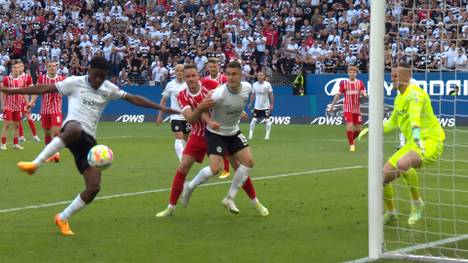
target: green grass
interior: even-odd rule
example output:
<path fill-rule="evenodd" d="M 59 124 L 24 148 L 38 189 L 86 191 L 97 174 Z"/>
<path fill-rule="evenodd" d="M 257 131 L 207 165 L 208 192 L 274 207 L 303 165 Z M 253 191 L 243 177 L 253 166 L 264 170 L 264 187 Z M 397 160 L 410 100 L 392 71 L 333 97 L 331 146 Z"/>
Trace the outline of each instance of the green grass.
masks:
<path fill-rule="evenodd" d="M 284 174 L 291 175 L 254 181 L 259 199 L 270 209 L 270 215 L 266 218 L 259 217 L 244 194 L 239 194 L 237 204 L 241 211 L 240 215 L 232 215 L 220 205 L 220 201 L 227 192 L 229 184 L 211 185 L 196 190 L 187 209 L 178 208 L 175 217 L 158 219 L 153 216 L 167 205 L 168 190 L 96 201 L 71 219 L 71 226 L 77 235 L 70 237 L 61 237 L 53 222 L 53 215 L 64 208 L 66 204 L 40 208 L 0 213 L 0 262 L 338 262 L 366 257 L 367 253 L 367 143 L 359 144 L 357 153 L 348 153 L 343 127 L 291 125 L 273 127 L 271 141 L 263 142 L 263 126 L 257 126 L 255 139 L 250 142 L 256 163 L 252 174 L 253 178 Z M 130 124 L 102 123 L 98 130 L 98 141 L 111 147 L 115 154 L 115 163 L 103 176 L 101 196 L 169 188 L 178 163 L 173 148 L 173 139 L 167 124 L 160 129 L 153 124 Z M 0 210 L 71 200 L 83 189 L 83 182 L 68 151 L 63 151 L 63 162 L 56 164 L 46 164 L 33 176 L 28 176 L 17 171 L 15 163 L 20 160 L 31 160 L 43 148 L 42 144 L 27 142 L 24 150 L 0 152 L 0 201 Z M 386 228 L 386 237 L 390 240 L 399 240 L 409 243 L 387 243 L 387 249 L 395 249 L 427 241 L 439 240 L 441 236 L 427 232 L 453 233 L 455 225 L 458 233 L 468 233 L 468 223 L 427 219 L 412 229 L 407 228 L 408 197 L 407 190 L 398 185 L 397 190 L 401 199 L 398 204 L 401 210 L 400 229 Z M 427 215 L 437 218 L 441 215 L 447 218 L 467 219 L 468 209 L 437 206 L 438 201 L 468 205 L 468 194 L 461 192 L 453 193 L 429 190 L 424 192 Z M 457 184 L 451 184 L 453 177 L 428 176 L 422 176 L 421 184 L 425 186 L 464 189 L 468 188 L 468 180 L 463 177 L 455 178 Z M 453 162 L 441 162 L 439 171 L 435 171 L 436 164 L 426 169 L 427 173 L 452 173 Z M 468 160 L 468 149 L 457 146 L 456 159 Z M 460 175 L 468 173 L 466 162 L 458 162 L 455 167 Z M 325 172 L 313 172 L 320 169 L 343 168 L 352 166 L 363 166 L 358 168 Z M 451 147 L 445 149 L 444 158 L 454 159 Z M 394 150 L 393 143 L 386 143 L 386 157 Z M 457 142 L 467 141 L 465 133 L 457 136 Z M 190 174 L 190 178 L 203 166 L 195 165 Z M 468 243 L 462 241 L 457 247 L 467 249 Z M 209 182 L 223 182 L 219 178 Z M 441 251 L 429 251 L 435 255 Z M 448 143 L 453 138 L 449 133 Z"/>

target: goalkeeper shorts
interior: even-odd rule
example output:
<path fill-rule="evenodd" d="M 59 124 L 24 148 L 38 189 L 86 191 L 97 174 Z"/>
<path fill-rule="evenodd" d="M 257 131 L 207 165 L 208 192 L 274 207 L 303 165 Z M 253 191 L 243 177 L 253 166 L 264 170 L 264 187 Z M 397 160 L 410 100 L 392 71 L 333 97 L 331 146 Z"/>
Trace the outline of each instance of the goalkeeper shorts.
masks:
<path fill-rule="evenodd" d="M 397 167 L 397 162 L 405 155 L 411 151 L 415 151 L 422 159 L 422 164 L 425 165 L 433 163 L 440 157 L 443 151 L 443 141 L 435 140 L 431 139 L 427 139 L 423 141 L 424 152 L 423 153 L 417 144 L 413 141 L 407 143 L 394 154 L 390 158 L 388 161 L 393 167 Z"/>

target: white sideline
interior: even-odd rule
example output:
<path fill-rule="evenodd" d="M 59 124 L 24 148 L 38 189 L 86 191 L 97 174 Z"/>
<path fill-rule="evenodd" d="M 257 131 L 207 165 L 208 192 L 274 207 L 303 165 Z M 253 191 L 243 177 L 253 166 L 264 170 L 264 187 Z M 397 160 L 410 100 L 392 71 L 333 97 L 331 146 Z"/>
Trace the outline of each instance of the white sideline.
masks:
<path fill-rule="evenodd" d="M 333 172 L 345 170 L 358 169 L 364 168 L 367 166 L 356 165 L 358 166 L 349 166 L 345 167 L 329 168 L 298 172 L 272 175 L 268 176 L 258 177 L 252 178 L 252 180 L 261 180 L 278 178 L 311 174 L 315 174 L 327 172 Z M 69 200 L 65 201 L 61 201 L 57 202 L 20 207 L 4 209 L 0 209 L 0 213 L 7 213 L 26 210 L 43 208 L 56 206 L 60 205 L 69 204 L 73 200 Z M 157 189 L 145 191 L 126 193 L 97 197 L 96 200 L 101 200 L 117 198 L 122 197 L 142 195 L 147 194 L 161 192 L 165 192 L 170 190 L 170 188 L 164 188 L 162 189 Z M 230 184 L 232 181 L 220 181 L 222 182 L 217 182 L 200 185 L 204 187 L 225 184 Z"/>

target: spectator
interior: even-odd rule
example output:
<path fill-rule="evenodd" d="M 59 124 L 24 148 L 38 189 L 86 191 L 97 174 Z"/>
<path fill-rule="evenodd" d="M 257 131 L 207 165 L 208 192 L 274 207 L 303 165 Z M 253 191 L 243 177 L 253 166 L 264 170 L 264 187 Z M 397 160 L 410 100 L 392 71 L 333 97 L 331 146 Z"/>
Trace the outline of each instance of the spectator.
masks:
<path fill-rule="evenodd" d="M 161 61 L 160 60 L 154 69 L 153 68 L 152 74 L 152 78 L 155 83 L 156 86 L 160 86 L 165 87 L 168 75 L 168 71 L 163 62 Z"/>

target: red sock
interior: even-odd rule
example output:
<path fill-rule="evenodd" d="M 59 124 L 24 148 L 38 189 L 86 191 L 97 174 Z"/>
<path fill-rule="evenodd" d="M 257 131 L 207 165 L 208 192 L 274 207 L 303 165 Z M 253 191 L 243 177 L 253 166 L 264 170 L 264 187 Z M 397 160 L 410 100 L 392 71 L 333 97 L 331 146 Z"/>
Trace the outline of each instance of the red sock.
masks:
<path fill-rule="evenodd" d="M 347 136 L 349 144 L 349 145 L 353 145 L 354 143 L 354 131 L 347 131 Z"/>
<path fill-rule="evenodd" d="M 1 139 L 1 143 L 4 144 L 6 144 L 6 137 L 2 137 Z"/>
<path fill-rule="evenodd" d="M 249 176 L 242 187 L 249 197 L 251 199 L 257 198 L 256 197 L 256 193 L 252 182 L 250 176 Z"/>
<path fill-rule="evenodd" d="M 352 139 L 355 139 L 359 136 L 360 132 L 361 131 L 354 131 L 354 138 Z"/>
<path fill-rule="evenodd" d="M 33 120 L 32 119 L 28 119 L 28 123 L 30 128 L 32 132 L 32 135 L 35 136 L 37 135 L 36 130 L 35 124 Z"/>
<path fill-rule="evenodd" d="M 22 123 L 20 120 L 19 124 L 18 129 L 19 136 L 22 137 L 24 136 L 24 132 Z"/>
<path fill-rule="evenodd" d="M 229 172 L 230 170 L 230 166 L 229 168 L 230 162 L 229 164 L 229 159 L 226 155 L 224 158 L 224 170 L 225 172 Z"/>
<path fill-rule="evenodd" d="M 15 145 L 18 144 L 18 137 L 14 137 L 13 140 L 13 142 Z"/>
<path fill-rule="evenodd" d="M 179 197 L 181 194 L 183 190 L 183 186 L 185 181 L 186 174 L 182 173 L 177 170 L 174 178 L 173 181 L 170 194 L 170 199 L 169 203 L 172 205 L 176 205 Z"/>
<path fill-rule="evenodd" d="M 45 140 L 45 145 L 49 144 L 52 139 L 53 138 L 49 135 L 45 135 L 44 142 Z"/>

